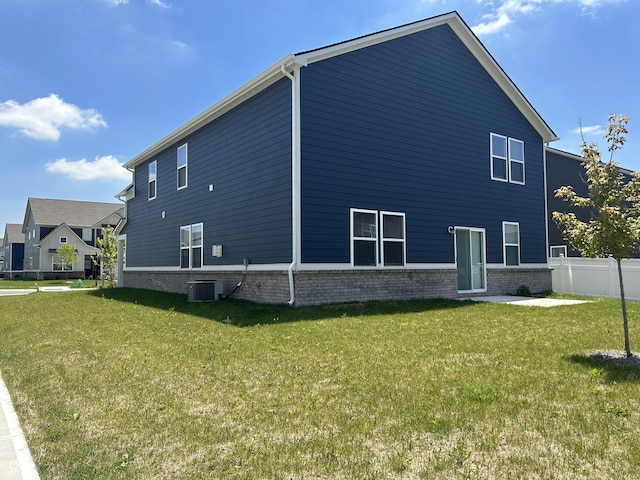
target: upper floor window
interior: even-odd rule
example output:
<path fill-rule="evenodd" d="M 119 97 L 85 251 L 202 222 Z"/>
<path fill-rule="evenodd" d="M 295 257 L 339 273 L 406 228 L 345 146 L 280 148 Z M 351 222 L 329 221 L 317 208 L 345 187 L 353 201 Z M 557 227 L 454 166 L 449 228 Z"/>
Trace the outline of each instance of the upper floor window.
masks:
<path fill-rule="evenodd" d="M 92 229 L 88 228 L 83 228 L 82 231 L 82 237 L 83 241 L 88 242 L 86 241 L 91 241 L 93 238 L 92 232 L 93 234 Z"/>
<path fill-rule="evenodd" d="M 180 227 L 180 268 L 202 268 L 203 247 L 203 223 L 198 224 L 188 225 Z"/>
<path fill-rule="evenodd" d="M 187 168 L 188 160 L 187 143 L 177 148 L 177 190 L 187 187 Z"/>
<path fill-rule="evenodd" d="M 514 222 L 503 222 L 504 259 L 505 266 L 516 266 L 520 265 L 520 247 L 519 224 Z"/>
<path fill-rule="evenodd" d="M 151 200 L 156 198 L 157 192 L 157 163 L 158 162 L 154 161 L 149 164 L 148 169 L 148 199 Z"/>
<path fill-rule="evenodd" d="M 351 261 L 353 266 L 404 266 L 406 262 L 405 219 L 405 214 L 401 213 L 358 209 L 351 209 Z"/>
<path fill-rule="evenodd" d="M 490 137 L 491 159 L 491 179 L 518 184 L 525 184 L 524 142 L 523 141 L 497 134 L 491 133 Z"/>
<path fill-rule="evenodd" d="M 60 243 L 62 244 L 67 243 L 67 237 L 60 237 Z"/>

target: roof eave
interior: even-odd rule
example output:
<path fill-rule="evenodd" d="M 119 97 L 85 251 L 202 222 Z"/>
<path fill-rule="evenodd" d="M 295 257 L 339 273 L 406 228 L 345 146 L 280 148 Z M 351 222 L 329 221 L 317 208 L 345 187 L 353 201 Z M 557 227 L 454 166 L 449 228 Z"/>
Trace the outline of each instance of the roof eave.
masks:
<path fill-rule="evenodd" d="M 146 161 L 166 148 L 179 141 L 229 111 L 274 83 L 284 76 L 282 68 L 289 69 L 296 62 L 293 55 L 289 55 L 284 58 L 242 86 L 165 137 L 124 164 L 124 168 L 131 169 Z"/>

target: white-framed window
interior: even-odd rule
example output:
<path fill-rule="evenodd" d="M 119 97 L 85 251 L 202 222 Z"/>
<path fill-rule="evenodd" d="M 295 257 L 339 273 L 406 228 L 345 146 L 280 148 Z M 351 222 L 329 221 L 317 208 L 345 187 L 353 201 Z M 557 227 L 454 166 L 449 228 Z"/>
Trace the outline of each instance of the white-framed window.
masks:
<path fill-rule="evenodd" d="M 149 164 L 148 169 L 148 200 L 156 199 L 157 193 L 157 163 L 158 162 L 154 161 Z"/>
<path fill-rule="evenodd" d="M 516 266 L 520 265 L 520 246 L 519 223 L 515 222 L 502 222 L 503 227 L 504 263 L 507 266 Z"/>
<path fill-rule="evenodd" d="M 525 183 L 525 171 L 524 142 L 520 140 L 493 133 L 490 133 L 491 178 L 494 180 L 524 185 Z"/>
<path fill-rule="evenodd" d="M 381 254 L 381 258 L 383 266 L 404 266 L 406 254 L 405 229 L 405 213 L 385 212 L 380 212 L 381 222 L 381 239 L 382 243 Z"/>
<path fill-rule="evenodd" d="M 350 254 L 352 266 L 368 266 L 372 267 L 383 266 L 404 266 L 406 262 L 406 241 L 405 214 L 403 213 L 351 208 L 350 214 L 351 250 Z"/>
<path fill-rule="evenodd" d="M 378 227 L 377 222 L 378 212 L 374 210 L 351 209 L 350 217 L 351 219 L 351 261 L 353 266 L 377 266 L 378 262 Z"/>
<path fill-rule="evenodd" d="M 67 237 L 60 237 L 60 244 L 68 243 L 67 242 Z"/>
<path fill-rule="evenodd" d="M 179 190 L 187 187 L 187 174 L 188 156 L 187 143 L 177 148 L 177 189 Z"/>
<path fill-rule="evenodd" d="M 567 257 L 567 246 L 565 245 L 559 245 L 555 246 L 551 246 L 550 249 L 550 257 L 555 257 L 553 258 L 562 257 Z"/>
<path fill-rule="evenodd" d="M 180 267 L 185 269 L 190 268 L 201 268 L 203 261 L 203 223 L 199 223 L 180 227 Z"/>
<path fill-rule="evenodd" d="M 53 271 L 68 271 L 72 270 L 72 266 L 65 268 L 58 255 L 53 255 L 52 260 L 52 267 Z"/>
<path fill-rule="evenodd" d="M 82 238 L 84 242 L 91 241 L 93 238 L 93 233 L 92 229 L 88 228 L 83 228 L 82 231 Z"/>

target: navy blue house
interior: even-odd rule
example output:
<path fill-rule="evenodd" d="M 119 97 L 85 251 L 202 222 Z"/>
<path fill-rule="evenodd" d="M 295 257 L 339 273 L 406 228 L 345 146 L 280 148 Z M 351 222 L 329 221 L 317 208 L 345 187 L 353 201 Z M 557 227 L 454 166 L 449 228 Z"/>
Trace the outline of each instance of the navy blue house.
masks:
<path fill-rule="evenodd" d="M 189 281 L 214 280 L 224 282 L 224 292 L 253 301 L 302 305 L 365 300 L 446 297 L 511 293 L 524 283 L 534 291 L 551 290 L 551 277 L 547 262 L 547 224 L 545 196 L 545 144 L 557 137 L 457 14 L 453 12 L 315 50 L 290 55 L 125 164 L 134 172 L 134 185 L 127 196 L 127 220 L 119 238 L 127 253 L 121 285 L 186 293 Z"/>
<path fill-rule="evenodd" d="M 583 164 L 584 160 L 581 156 L 553 148 L 546 147 L 547 191 L 547 200 L 549 219 L 548 226 L 549 256 L 554 257 L 564 256 L 569 257 L 581 257 L 581 252 L 573 249 L 570 243 L 565 239 L 561 229 L 552 218 L 553 211 L 568 212 L 573 212 L 579 220 L 586 222 L 594 218 L 595 212 L 590 208 L 575 207 L 561 199 L 555 197 L 555 191 L 562 186 L 571 186 L 580 197 L 589 197 L 586 171 Z M 631 179 L 633 172 L 623 168 L 618 168 L 626 182 Z M 636 258 L 640 258 L 640 253 L 636 252 L 631 255 Z"/>

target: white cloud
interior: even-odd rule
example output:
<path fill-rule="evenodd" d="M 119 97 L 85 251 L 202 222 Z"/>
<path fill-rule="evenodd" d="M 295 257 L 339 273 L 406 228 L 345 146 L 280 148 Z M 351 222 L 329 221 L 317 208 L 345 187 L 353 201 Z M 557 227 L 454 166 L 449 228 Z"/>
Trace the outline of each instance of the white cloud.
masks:
<path fill-rule="evenodd" d="M 497 33 L 501 31 L 518 17 L 522 15 L 530 14 L 545 7 L 562 4 L 575 5 L 580 8 L 582 14 L 592 15 L 594 9 L 605 6 L 626 2 L 628 0 L 503 0 L 499 1 L 491 0 L 475 0 L 482 7 L 492 9 L 492 12 L 486 14 L 481 17 L 482 22 L 472 27 L 475 34 L 479 36 Z"/>
<path fill-rule="evenodd" d="M 89 130 L 99 127 L 106 127 L 107 123 L 95 109 L 82 109 L 73 104 L 65 103 L 58 95 L 52 94 L 47 97 L 35 99 L 23 104 L 10 100 L 0 104 L 0 125 L 19 129 L 22 134 L 34 139 L 55 141 L 59 139 L 61 128 Z"/>
<path fill-rule="evenodd" d="M 170 8 L 170 4 L 167 3 L 161 0 L 148 0 L 148 4 L 149 3 L 156 6 L 167 9 Z"/>
<path fill-rule="evenodd" d="M 116 7 L 122 5 L 128 4 L 129 2 L 129 0 L 104 0 L 109 6 Z"/>
<path fill-rule="evenodd" d="M 115 156 L 109 155 L 104 156 L 97 156 L 94 161 L 89 161 L 82 159 L 76 161 L 72 161 L 62 158 L 46 164 L 46 169 L 49 173 L 60 174 L 64 175 L 74 180 L 118 180 L 131 181 L 131 173 L 123 167 L 123 163 L 119 162 Z"/>
<path fill-rule="evenodd" d="M 594 125 L 592 126 L 581 126 L 570 131 L 574 134 L 593 135 L 603 135 L 605 132 L 604 128 L 600 125 Z"/>

